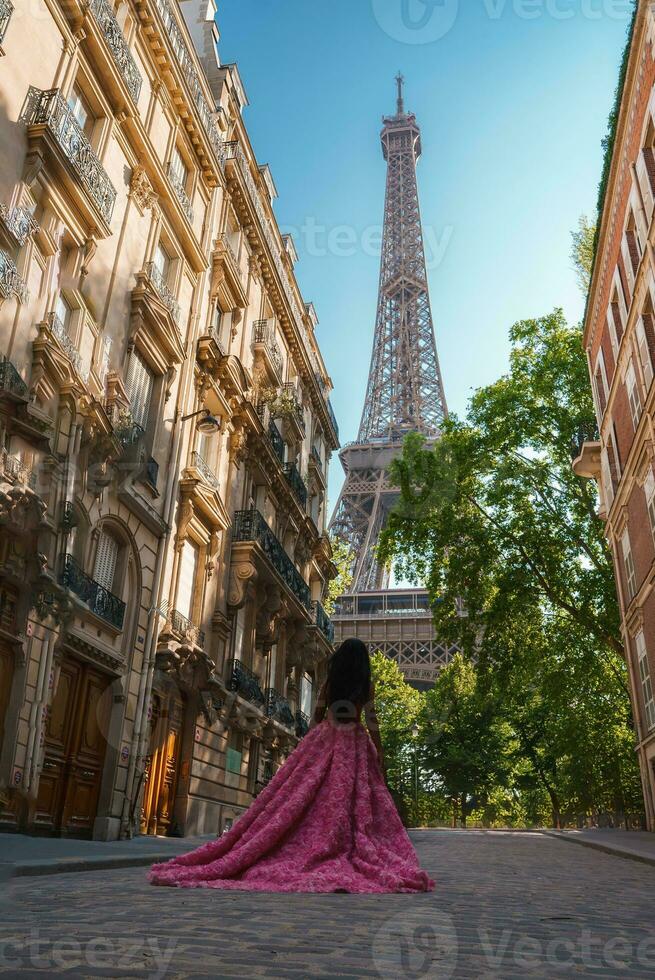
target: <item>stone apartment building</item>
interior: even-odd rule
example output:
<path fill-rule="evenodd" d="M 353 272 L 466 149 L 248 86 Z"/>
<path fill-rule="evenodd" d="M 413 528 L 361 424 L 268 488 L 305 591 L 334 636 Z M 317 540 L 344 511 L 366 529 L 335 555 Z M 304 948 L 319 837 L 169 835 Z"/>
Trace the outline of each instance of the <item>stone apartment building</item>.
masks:
<path fill-rule="evenodd" d="M 268 167 L 257 163 L 242 116 L 248 102 L 236 65 L 220 65 L 213 0 L 0 0 L 0 825 L 2 829 L 112 839 L 132 833 L 219 833 L 240 814 L 302 736 L 331 649 L 332 627 L 321 603 L 335 570 L 325 529 L 327 469 L 339 435 L 329 399 L 331 384 L 315 339 L 316 312 L 301 296 L 293 271 L 297 258 L 291 239 L 280 234 L 272 208 L 277 191 Z"/>
<path fill-rule="evenodd" d="M 639 760 L 649 829 L 655 830 L 655 389 L 655 219 L 655 3 L 643 0 L 638 4 L 619 109 L 617 128 L 600 227 L 598 245 L 584 327 L 584 335 L 601 441 L 585 442 L 573 467 L 579 475 L 598 479 L 607 537 L 612 550 L 622 621 L 622 632 L 630 680 Z"/>

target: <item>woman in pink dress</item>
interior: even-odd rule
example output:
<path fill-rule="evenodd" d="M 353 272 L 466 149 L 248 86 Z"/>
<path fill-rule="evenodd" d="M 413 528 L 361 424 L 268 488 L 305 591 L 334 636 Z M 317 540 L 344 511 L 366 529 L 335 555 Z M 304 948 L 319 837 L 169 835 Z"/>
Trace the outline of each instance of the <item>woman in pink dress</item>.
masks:
<path fill-rule="evenodd" d="M 152 868 L 148 880 L 159 885 L 278 892 L 334 892 L 369 893 L 420 892 L 433 890 L 434 883 L 422 868 L 384 781 L 381 741 L 376 717 L 369 655 L 366 647 L 360 640 L 346 639 L 330 660 L 327 680 L 319 694 L 310 729 L 277 773 L 228 832 L 194 851 Z M 361 724 L 363 711 L 368 731 Z"/>

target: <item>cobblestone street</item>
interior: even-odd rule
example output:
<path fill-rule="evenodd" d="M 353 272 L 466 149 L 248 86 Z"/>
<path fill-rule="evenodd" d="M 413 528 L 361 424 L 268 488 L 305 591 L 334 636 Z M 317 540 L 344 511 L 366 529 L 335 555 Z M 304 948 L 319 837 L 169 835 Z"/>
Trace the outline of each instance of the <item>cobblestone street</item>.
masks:
<path fill-rule="evenodd" d="M 431 895 L 409 896 L 290 895 L 280 896 L 155 888 L 145 883 L 145 868 L 60 875 L 10 881 L 2 911 L 0 973 L 12 976 L 44 975 L 146 977 L 462 977 L 651 976 L 655 975 L 654 868 L 539 834 L 429 831 L 412 834 L 425 867 L 437 880 L 437 890 Z"/>

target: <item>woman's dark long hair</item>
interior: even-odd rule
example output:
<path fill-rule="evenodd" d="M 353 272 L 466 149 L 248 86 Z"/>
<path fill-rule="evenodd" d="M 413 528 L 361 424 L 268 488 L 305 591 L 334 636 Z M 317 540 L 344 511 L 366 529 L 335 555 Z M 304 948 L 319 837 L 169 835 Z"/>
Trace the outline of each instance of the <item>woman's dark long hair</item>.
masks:
<path fill-rule="evenodd" d="M 361 707 L 369 698 L 371 683 L 371 669 L 368 649 L 363 642 L 355 638 L 351 638 L 344 641 L 333 654 L 329 662 L 326 691 L 328 707 L 336 705 L 345 707 L 347 704 Z"/>

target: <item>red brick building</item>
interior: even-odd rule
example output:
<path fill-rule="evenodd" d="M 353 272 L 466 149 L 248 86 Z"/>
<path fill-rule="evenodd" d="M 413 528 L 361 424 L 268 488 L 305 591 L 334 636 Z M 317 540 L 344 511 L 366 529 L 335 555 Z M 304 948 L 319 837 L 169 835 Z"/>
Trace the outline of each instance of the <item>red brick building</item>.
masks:
<path fill-rule="evenodd" d="M 597 251 L 584 327 L 584 338 L 599 426 L 600 442 L 587 442 L 574 466 L 577 473 L 599 480 L 602 516 L 606 521 L 606 534 L 612 549 L 636 726 L 637 746 L 649 829 L 655 830 L 655 386 L 655 50 L 655 2 L 639 0 L 629 47 L 600 225 Z"/>

